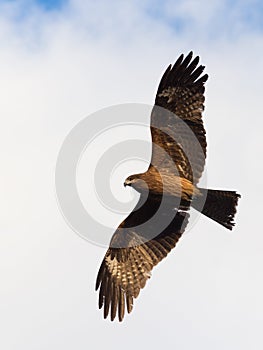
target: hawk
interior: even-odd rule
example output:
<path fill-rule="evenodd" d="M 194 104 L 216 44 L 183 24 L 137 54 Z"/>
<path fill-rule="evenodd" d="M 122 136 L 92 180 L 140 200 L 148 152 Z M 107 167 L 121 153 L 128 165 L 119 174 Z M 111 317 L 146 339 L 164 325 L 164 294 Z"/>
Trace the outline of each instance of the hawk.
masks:
<path fill-rule="evenodd" d="M 198 187 L 197 184 L 202 174 L 204 168 L 206 155 L 206 133 L 203 125 L 202 114 L 204 107 L 204 85 L 208 78 L 207 74 L 202 75 L 205 67 L 199 64 L 199 56 L 194 58 L 191 51 L 185 58 L 182 53 L 173 66 L 169 65 L 162 77 L 158 88 L 154 106 L 151 115 L 151 131 L 153 147 L 151 161 L 148 170 L 144 173 L 129 176 L 123 185 L 132 187 L 141 194 L 139 202 L 131 213 L 119 226 L 111 239 L 110 246 L 106 253 L 99 270 L 96 282 L 96 290 L 99 290 L 99 308 L 104 308 L 104 319 L 109 315 L 112 321 L 118 314 L 118 319 L 122 322 L 126 309 L 129 314 L 133 308 L 134 300 L 145 285 L 151 274 L 152 269 L 173 249 L 183 233 L 188 222 L 189 215 L 188 211 L 191 206 L 228 229 L 232 230 L 234 225 L 233 221 L 239 196 L 235 191 L 208 190 Z"/>

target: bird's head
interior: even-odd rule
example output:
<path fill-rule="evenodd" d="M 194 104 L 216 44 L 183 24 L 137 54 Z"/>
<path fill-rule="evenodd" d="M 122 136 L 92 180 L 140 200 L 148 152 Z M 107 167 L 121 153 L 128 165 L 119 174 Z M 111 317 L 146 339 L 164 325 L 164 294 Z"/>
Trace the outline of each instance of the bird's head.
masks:
<path fill-rule="evenodd" d="M 137 190 L 139 192 L 141 192 L 149 189 L 148 188 L 146 181 L 142 178 L 141 174 L 135 174 L 137 175 L 132 175 L 125 179 L 124 186 L 130 186 Z"/>
<path fill-rule="evenodd" d="M 134 187 L 132 186 L 136 183 L 137 179 L 136 175 L 132 175 L 127 178 L 126 179 L 124 183 L 125 188 L 127 186 L 129 186 Z"/>

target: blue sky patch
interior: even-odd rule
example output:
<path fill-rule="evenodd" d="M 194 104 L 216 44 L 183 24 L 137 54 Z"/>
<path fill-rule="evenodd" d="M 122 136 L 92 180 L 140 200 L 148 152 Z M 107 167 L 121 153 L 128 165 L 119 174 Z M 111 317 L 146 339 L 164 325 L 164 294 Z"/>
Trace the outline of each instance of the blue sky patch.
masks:
<path fill-rule="evenodd" d="M 65 0 L 36 0 L 34 1 L 43 7 L 47 10 L 59 9 L 60 8 L 69 1 Z"/>

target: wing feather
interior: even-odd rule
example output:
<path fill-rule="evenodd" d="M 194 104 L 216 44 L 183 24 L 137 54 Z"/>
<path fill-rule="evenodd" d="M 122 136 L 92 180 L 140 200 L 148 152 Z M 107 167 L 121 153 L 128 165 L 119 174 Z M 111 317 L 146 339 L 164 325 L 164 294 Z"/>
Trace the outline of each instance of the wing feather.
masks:
<path fill-rule="evenodd" d="M 198 67 L 199 59 L 198 55 L 193 59 L 193 54 L 191 51 L 185 58 L 182 54 L 173 66 L 169 65 L 162 78 L 159 85 L 154 106 L 151 117 L 151 129 L 153 145 L 151 164 L 161 171 L 176 173 L 196 184 L 199 180 L 202 174 L 204 168 L 206 155 L 206 135 L 202 119 L 202 112 L 204 108 L 204 85 L 208 78 L 207 74 L 202 75 L 205 67 L 201 65 Z M 161 152 L 161 148 L 165 152 Z"/>
<path fill-rule="evenodd" d="M 145 285 L 151 274 L 153 267 L 159 263 L 175 246 L 183 232 L 188 221 L 188 214 L 184 212 L 177 212 L 174 218 L 163 231 L 150 240 L 145 241 L 143 235 L 139 232 L 142 228 L 131 225 L 137 221 L 132 212 L 117 230 L 113 236 L 112 242 L 123 241 L 127 246 L 118 248 L 110 246 L 103 260 L 98 273 L 96 284 L 96 290 L 99 290 L 99 308 L 104 308 L 104 319 L 108 316 L 110 310 L 110 316 L 113 321 L 117 315 L 120 322 L 124 319 L 125 308 L 129 314 L 133 310 L 134 299 L 138 297 L 140 291 Z M 136 215 L 140 215 L 140 211 L 145 212 L 145 205 L 148 209 L 148 212 L 152 210 L 153 204 L 150 200 L 144 204 L 144 208 L 138 210 Z M 125 234 L 125 240 L 121 237 L 117 237 Z M 129 239 L 127 242 L 127 235 Z"/>

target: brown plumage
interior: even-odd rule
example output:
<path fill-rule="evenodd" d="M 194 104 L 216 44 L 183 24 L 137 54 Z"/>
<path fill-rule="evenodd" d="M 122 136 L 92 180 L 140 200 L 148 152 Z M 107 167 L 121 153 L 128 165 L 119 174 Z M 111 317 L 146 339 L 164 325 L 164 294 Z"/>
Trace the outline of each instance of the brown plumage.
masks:
<path fill-rule="evenodd" d="M 175 246 L 186 227 L 189 215 L 186 211 L 192 206 L 228 229 L 232 229 L 234 216 L 239 195 L 234 191 L 228 191 L 208 190 L 196 187 L 204 169 L 206 154 L 206 138 L 202 118 L 202 112 L 204 108 L 204 84 L 208 78 L 208 74 L 202 75 L 205 66 L 198 66 L 199 57 L 192 59 L 193 55 L 191 51 L 185 58 L 182 54 L 173 66 L 169 66 L 165 72 L 158 87 L 155 103 L 151 116 L 151 129 L 153 145 L 151 163 L 146 173 L 133 175 L 126 179 L 125 184 L 131 186 L 141 194 L 140 200 L 134 210 L 119 226 L 113 236 L 108 250 L 101 265 L 96 282 L 96 289 L 100 289 L 99 294 L 99 308 L 104 307 L 104 319 L 110 314 L 112 321 L 117 315 L 121 322 L 126 308 L 128 313 L 132 311 L 134 301 L 150 276 L 151 269 L 162 260 Z"/>
<path fill-rule="evenodd" d="M 104 319 L 109 315 L 113 321 L 117 313 L 120 321 L 123 319 L 125 307 L 128 313 L 132 312 L 134 298 L 138 296 L 140 291 L 145 285 L 154 266 L 160 262 L 175 246 L 183 232 L 188 221 L 188 214 L 183 212 L 176 213 L 171 206 L 167 205 L 161 209 L 158 215 L 158 220 L 151 220 L 152 216 L 159 208 L 157 202 L 148 197 L 144 203 L 143 195 L 134 210 L 120 226 L 114 234 L 107 252 L 99 270 L 96 283 L 96 289 L 100 288 L 99 297 L 99 305 L 100 309 L 104 304 Z"/>

